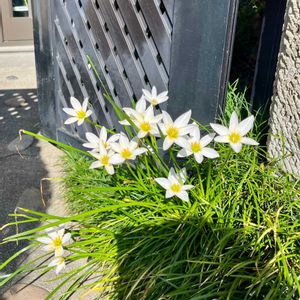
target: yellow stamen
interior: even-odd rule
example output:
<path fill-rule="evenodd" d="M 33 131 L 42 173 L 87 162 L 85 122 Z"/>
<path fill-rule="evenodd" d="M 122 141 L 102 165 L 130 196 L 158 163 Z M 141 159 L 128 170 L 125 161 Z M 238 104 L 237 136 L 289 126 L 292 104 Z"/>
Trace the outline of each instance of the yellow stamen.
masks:
<path fill-rule="evenodd" d="M 157 98 L 152 98 L 151 101 L 152 105 L 154 105 L 154 106 L 158 105 L 158 101 Z"/>
<path fill-rule="evenodd" d="M 132 156 L 132 152 L 127 148 L 126 148 L 122 150 L 121 155 L 124 159 L 130 159 Z"/>
<path fill-rule="evenodd" d="M 192 143 L 191 144 L 191 149 L 193 153 L 197 153 L 197 152 L 201 151 L 202 148 L 199 142 L 194 142 Z"/>
<path fill-rule="evenodd" d="M 82 110 L 81 110 L 77 112 L 77 118 L 80 119 L 85 119 L 86 117 L 86 112 Z"/>
<path fill-rule="evenodd" d="M 241 140 L 241 136 L 240 134 L 236 132 L 232 132 L 229 136 L 229 141 L 232 143 L 239 143 Z"/>
<path fill-rule="evenodd" d="M 56 248 L 62 246 L 62 238 L 63 237 L 60 236 L 56 237 L 56 238 L 52 240 L 53 246 Z"/>
<path fill-rule="evenodd" d="M 180 184 L 176 183 L 175 183 L 171 185 L 171 190 L 175 193 L 176 193 L 180 192 L 181 188 Z"/>
<path fill-rule="evenodd" d="M 178 128 L 174 127 L 169 127 L 166 132 L 168 138 L 173 139 L 177 139 L 179 135 L 179 131 Z"/>
<path fill-rule="evenodd" d="M 103 155 L 101 158 L 101 163 L 106 166 L 109 164 L 109 159 L 108 155 Z"/>
<path fill-rule="evenodd" d="M 151 129 L 150 123 L 148 122 L 143 122 L 140 126 L 141 130 L 145 132 L 149 132 Z"/>

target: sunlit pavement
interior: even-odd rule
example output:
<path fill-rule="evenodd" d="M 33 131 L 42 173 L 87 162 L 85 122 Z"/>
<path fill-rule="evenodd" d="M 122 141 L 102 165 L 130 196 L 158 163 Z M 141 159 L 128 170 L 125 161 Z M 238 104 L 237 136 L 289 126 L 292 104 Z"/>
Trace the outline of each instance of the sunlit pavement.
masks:
<path fill-rule="evenodd" d="M 36 89 L 36 78 L 33 52 L 18 52 L 10 53 L 0 52 L 0 227 L 13 219 L 7 215 L 14 212 L 17 207 L 23 207 L 31 209 L 43 211 L 46 209 L 43 204 L 40 189 L 40 183 L 42 178 L 59 176 L 59 169 L 53 166 L 55 164 L 54 160 L 62 153 L 51 145 L 43 142 L 34 140 L 27 136 L 20 141 L 19 138 L 19 129 L 25 129 L 37 133 L 40 129 L 40 124 L 38 112 L 38 101 Z M 0 245 L 0 264 L 8 258 L 25 244 L 20 243 L 19 245 L 14 244 L 4 245 Z M 25 255 L 8 266 L 5 270 L 1 271 L 0 275 L 8 274 L 15 270 L 16 266 L 21 264 L 26 259 Z M 0 231 L 0 240 L 7 236 L 15 233 L 16 227 L 10 227 Z M 50 200 L 54 193 L 53 186 L 46 188 L 44 196 L 49 207 L 50 205 Z"/>

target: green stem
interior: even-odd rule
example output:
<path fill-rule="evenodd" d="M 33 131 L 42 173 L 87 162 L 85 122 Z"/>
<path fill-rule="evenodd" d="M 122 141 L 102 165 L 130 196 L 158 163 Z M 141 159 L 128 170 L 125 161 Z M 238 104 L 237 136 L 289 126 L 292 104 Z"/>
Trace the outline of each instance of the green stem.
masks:
<path fill-rule="evenodd" d="M 94 122 L 87 118 L 86 117 L 85 121 L 90 124 L 96 127 L 97 128 L 102 129 L 104 126 L 98 124 Z M 107 131 L 112 134 L 116 134 L 116 132 L 110 129 L 106 128 Z"/>

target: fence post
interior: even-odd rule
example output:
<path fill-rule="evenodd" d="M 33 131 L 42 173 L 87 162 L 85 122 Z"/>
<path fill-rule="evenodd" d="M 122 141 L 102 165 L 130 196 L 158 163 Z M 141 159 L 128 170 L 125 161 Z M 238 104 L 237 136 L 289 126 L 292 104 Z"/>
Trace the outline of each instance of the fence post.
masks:
<path fill-rule="evenodd" d="M 39 102 L 39 110 L 41 122 L 42 132 L 49 137 L 56 138 L 56 118 L 55 95 L 55 79 L 53 63 L 52 31 L 52 23 L 53 23 L 51 11 L 51 0 L 32 0 L 33 20 L 34 41 L 37 78 L 37 91 Z"/>
<path fill-rule="evenodd" d="M 202 123 L 206 124 L 214 120 L 219 112 L 219 108 L 223 107 L 225 98 L 231 59 L 235 27 L 238 5 L 238 0 L 216 0 L 212 1 L 194 0 L 180 1 L 182 0 L 175 0 L 173 38 L 171 57 L 170 88 L 169 86 L 171 100 L 168 106 L 168 110 L 174 115 L 178 115 L 184 111 L 191 108 L 193 111 L 193 117 Z"/>

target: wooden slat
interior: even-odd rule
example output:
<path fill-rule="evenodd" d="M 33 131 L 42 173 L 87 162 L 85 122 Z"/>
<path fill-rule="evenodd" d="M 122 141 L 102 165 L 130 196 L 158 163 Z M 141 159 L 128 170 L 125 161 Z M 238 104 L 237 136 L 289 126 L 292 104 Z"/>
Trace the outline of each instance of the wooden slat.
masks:
<path fill-rule="evenodd" d="M 160 12 L 154 1 L 144 0 L 139 0 L 140 5 L 143 13 L 152 35 L 157 48 L 159 52 L 163 62 L 167 69 L 169 69 L 170 63 L 171 39 L 171 34 L 168 32 L 166 24 L 164 22 Z"/>
<path fill-rule="evenodd" d="M 72 56 L 75 60 L 76 66 L 81 76 L 82 81 L 86 88 L 88 94 L 93 105 L 95 104 L 95 100 L 98 99 L 103 110 L 98 112 L 103 123 L 106 119 L 106 126 L 112 126 L 111 118 L 109 114 L 105 112 L 105 103 L 101 92 L 98 91 L 96 87 L 96 82 L 93 76 L 91 71 L 88 69 L 87 62 L 86 58 L 84 54 L 80 52 L 78 42 L 75 38 L 73 28 L 71 28 L 71 23 L 64 11 L 65 9 L 59 0 L 55 0 L 57 6 L 56 13 L 59 21 L 59 25 L 63 28 L 65 36 L 68 42 L 68 48 Z M 95 59 L 92 55 L 92 59 Z M 60 7 L 62 9 L 57 9 Z M 84 39 L 82 42 L 84 43 Z M 63 39 L 63 37 L 60 38 Z"/>
<path fill-rule="evenodd" d="M 175 0 L 162 0 L 163 3 L 165 7 L 169 18 L 170 18 L 171 22 L 173 22 L 173 14 L 174 4 Z"/>
<path fill-rule="evenodd" d="M 156 49 L 152 49 L 149 39 L 146 38 L 145 30 L 142 28 L 131 2 L 119 0 L 118 3 L 121 12 L 129 32 L 129 34 L 134 44 L 146 74 L 152 85 L 154 85 L 160 90 L 167 90 L 168 78 L 162 74 L 161 66 L 159 66 L 156 56 Z"/>
<path fill-rule="evenodd" d="M 89 0 L 82 0 L 82 7 L 84 11 L 86 18 L 90 24 L 92 33 L 99 48 L 98 52 L 100 53 L 105 65 L 106 66 L 119 98 L 123 105 L 129 105 L 129 102 L 133 95 L 133 92 L 128 80 L 122 75 L 124 69 L 120 62 L 119 62 L 111 49 L 104 31 L 103 24 L 102 25 L 99 18 L 99 14 L 97 14 L 94 2 Z"/>
<path fill-rule="evenodd" d="M 121 20 L 117 18 L 111 3 L 109 0 L 103 0 L 101 3 L 100 9 L 103 18 L 107 24 L 109 31 L 109 33 L 117 50 L 117 52 L 127 74 L 133 90 L 136 96 L 139 97 L 141 96 L 141 88 L 145 86 L 144 78 L 145 73 L 134 57 L 134 49 L 130 43 L 125 37 L 125 35 L 120 25 Z"/>

